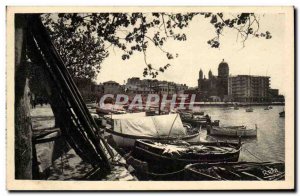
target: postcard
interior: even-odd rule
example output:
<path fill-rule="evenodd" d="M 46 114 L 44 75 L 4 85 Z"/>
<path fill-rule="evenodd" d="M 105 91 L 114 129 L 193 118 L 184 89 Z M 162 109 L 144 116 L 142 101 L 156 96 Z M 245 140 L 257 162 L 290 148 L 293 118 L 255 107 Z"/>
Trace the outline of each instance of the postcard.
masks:
<path fill-rule="evenodd" d="M 7 190 L 141 190 L 145 191 L 162 190 L 295 190 L 295 117 L 294 8 L 290 7 L 69 7 L 21 7 L 7 6 Z"/>

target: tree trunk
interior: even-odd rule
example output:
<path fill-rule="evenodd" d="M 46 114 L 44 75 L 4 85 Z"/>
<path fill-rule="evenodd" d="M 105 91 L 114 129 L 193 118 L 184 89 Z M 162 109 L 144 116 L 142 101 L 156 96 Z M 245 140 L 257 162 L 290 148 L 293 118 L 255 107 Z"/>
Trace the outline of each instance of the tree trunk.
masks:
<path fill-rule="evenodd" d="M 27 21 L 25 16 L 16 14 L 15 17 L 15 179 L 32 179 L 32 133 L 30 115 L 30 98 L 28 77 L 27 72 L 27 68 L 25 60 L 26 32 L 26 25 Z"/>

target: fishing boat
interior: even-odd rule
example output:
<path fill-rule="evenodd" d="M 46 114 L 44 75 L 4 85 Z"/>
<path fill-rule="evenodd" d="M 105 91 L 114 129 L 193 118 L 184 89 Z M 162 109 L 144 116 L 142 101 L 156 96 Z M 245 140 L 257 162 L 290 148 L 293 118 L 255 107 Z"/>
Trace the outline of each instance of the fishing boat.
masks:
<path fill-rule="evenodd" d="M 183 119 L 189 119 L 193 118 L 193 116 L 191 112 L 179 112 L 179 114 L 182 120 Z"/>
<path fill-rule="evenodd" d="M 184 169 L 178 169 L 178 170 L 174 172 L 164 171 L 159 171 L 159 172 L 151 167 L 149 169 L 149 164 L 146 162 L 138 159 L 132 156 L 132 152 L 128 152 L 130 153 L 127 153 L 123 156 L 126 161 L 126 164 L 129 165 L 134 168 L 133 173 L 133 175 L 137 177 L 139 180 L 143 180 L 143 181 L 147 180 L 156 181 L 177 181 L 184 180 Z"/>
<path fill-rule="evenodd" d="M 187 164 L 198 163 L 223 162 L 233 162 L 238 161 L 239 156 L 241 148 L 241 142 L 202 142 L 188 142 L 181 140 L 164 140 L 160 141 L 148 140 L 136 140 L 136 142 L 132 152 L 133 157 L 147 162 L 150 170 L 158 172 L 172 172 L 177 171 L 184 168 Z"/>
<path fill-rule="evenodd" d="M 245 125 L 244 127 L 243 125 L 241 126 L 230 126 L 214 127 L 208 126 L 207 131 L 208 134 L 211 135 L 218 136 L 235 137 L 256 137 L 257 135 L 257 125 L 255 125 L 255 129 L 247 129 Z"/>
<path fill-rule="evenodd" d="M 211 124 L 213 126 L 219 126 L 219 122 L 220 122 L 219 120 L 215 120 L 210 123 L 206 121 L 208 120 L 205 118 L 197 119 L 187 118 L 183 118 L 182 121 L 186 123 L 188 123 L 195 127 L 207 127 L 208 124 Z"/>
<path fill-rule="evenodd" d="M 255 110 L 251 107 L 249 107 L 244 110 L 247 112 L 253 112 Z"/>
<path fill-rule="evenodd" d="M 239 162 L 231 163 L 213 163 L 205 164 L 201 163 L 197 164 L 191 164 L 186 166 L 184 172 L 184 180 L 191 181 L 241 181 L 245 180 L 250 181 L 266 181 L 285 180 L 285 164 L 281 162 L 276 163 L 268 162 Z"/>
<path fill-rule="evenodd" d="M 99 106 L 96 106 L 96 113 L 99 115 L 118 114 L 125 114 L 126 112 L 123 106 L 121 105 L 119 105 L 111 103 L 104 103 Z"/>
<path fill-rule="evenodd" d="M 239 110 L 239 107 L 238 106 L 234 106 L 234 110 Z"/>
<path fill-rule="evenodd" d="M 265 110 L 269 110 L 269 106 L 267 106 L 263 109 Z"/>
<path fill-rule="evenodd" d="M 250 99 L 250 104 L 248 106 L 245 110 L 247 112 L 253 112 L 254 110 L 251 105 L 251 101 Z"/>
<path fill-rule="evenodd" d="M 279 113 L 279 117 L 285 117 L 285 111 L 283 111 Z"/>
<path fill-rule="evenodd" d="M 195 117 L 200 116 L 204 116 L 204 112 L 202 111 L 196 111 L 198 112 L 194 112 L 191 114 Z"/>
<path fill-rule="evenodd" d="M 115 146 L 120 148 L 129 149 L 134 146 L 135 140 L 140 139 L 163 140 L 172 140 L 179 139 L 188 141 L 199 140 L 199 128 L 193 127 L 189 125 L 182 122 L 180 116 L 177 114 L 162 115 L 150 116 L 146 116 L 145 112 L 141 112 L 143 113 L 138 113 L 113 115 L 109 115 L 105 116 L 105 118 L 98 122 L 99 126 L 104 129 L 106 135 L 110 135 L 112 138 Z"/>
<path fill-rule="evenodd" d="M 184 114 L 182 115 L 181 113 L 181 118 L 183 122 L 188 123 L 195 127 L 206 127 L 208 125 L 215 126 L 219 126 L 219 122 L 221 121 L 217 120 L 211 121 L 211 117 L 208 115 L 203 116 L 203 115 Z"/>
<path fill-rule="evenodd" d="M 159 115 L 158 108 L 153 106 L 149 108 L 149 109 L 144 112 L 146 112 L 146 116 L 152 116 Z"/>

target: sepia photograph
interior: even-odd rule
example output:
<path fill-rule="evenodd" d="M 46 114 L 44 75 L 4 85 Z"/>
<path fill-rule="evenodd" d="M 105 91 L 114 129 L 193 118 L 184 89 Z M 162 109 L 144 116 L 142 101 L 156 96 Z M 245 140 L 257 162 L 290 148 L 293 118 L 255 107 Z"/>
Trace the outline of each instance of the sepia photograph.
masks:
<path fill-rule="evenodd" d="M 7 14 L 7 189 L 12 190 L 226 190 L 293 190 L 295 175 L 294 137 L 295 133 L 294 95 L 294 7 L 19 7 L 7 6 Z"/>

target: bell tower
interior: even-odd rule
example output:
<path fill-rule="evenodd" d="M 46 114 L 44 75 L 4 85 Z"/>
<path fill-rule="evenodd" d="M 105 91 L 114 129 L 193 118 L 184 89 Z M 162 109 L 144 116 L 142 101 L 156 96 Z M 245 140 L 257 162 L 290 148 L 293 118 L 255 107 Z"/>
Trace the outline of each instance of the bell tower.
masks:
<path fill-rule="evenodd" d="M 213 77 L 212 72 L 213 71 L 209 70 L 208 75 L 209 79 L 211 79 Z"/>
<path fill-rule="evenodd" d="M 199 72 L 198 85 L 198 89 L 200 92 L 201 88 L 201 84 L 203 80 L 203 72 L 201 68 Z"/>
<path fill-rule="evenodd" d="M 203 73 L 202 69 L 200 69 L 199 74 L 199 79 L 201 79 L 202 81 L 203 77 Z"/>

